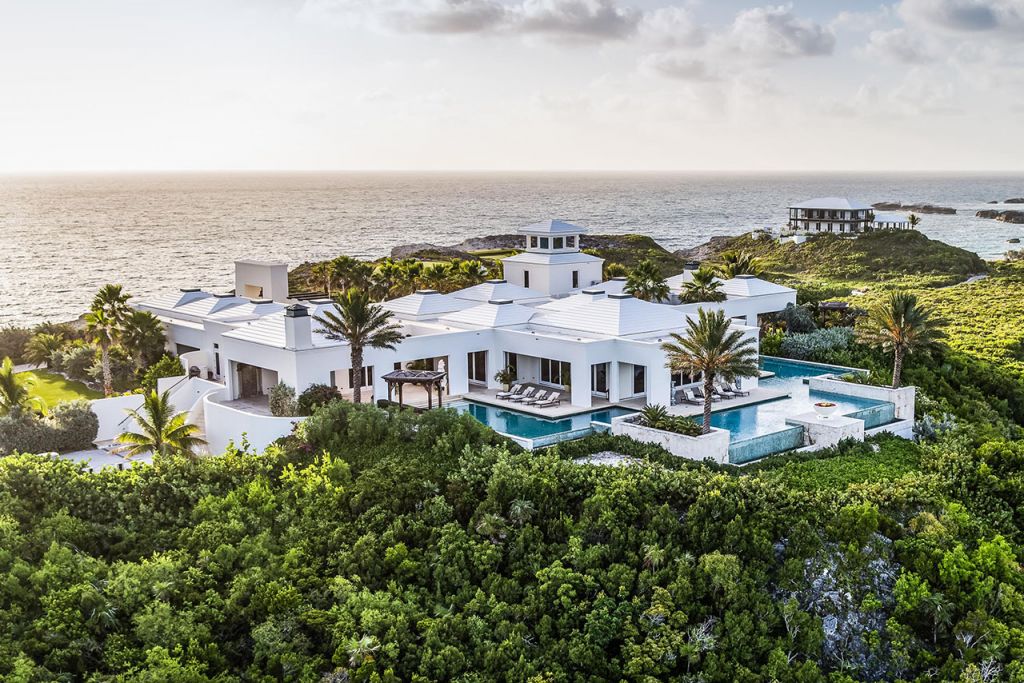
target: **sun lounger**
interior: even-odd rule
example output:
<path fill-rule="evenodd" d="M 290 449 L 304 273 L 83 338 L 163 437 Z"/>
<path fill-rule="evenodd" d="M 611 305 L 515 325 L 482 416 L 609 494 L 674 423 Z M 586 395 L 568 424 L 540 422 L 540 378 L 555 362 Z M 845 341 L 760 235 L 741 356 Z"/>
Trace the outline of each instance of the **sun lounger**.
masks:
<path fill-rule="evenodd" d="M 714 392 L 725 399 L 730 399 L 735 397 L 736 395 L 728 389 L 728 388 L 721 384 L 716 384 L 714 387 Z"/>
<path fill-rule="evenodd" d="M 561 393 L 557 392 L 553 392 L 548 398 L 543 400 L 537 401 L 534 405 L 537 407 L 549 407 L 557 405 L 561 405 L 560 404 Z"/>
<path fill-rule="evenodd" d="M 522 392 L 516 395 L 512 396 L 507 399 L 512 402 L 521 402 L 529 398 L 536 391 L 535 387 L 528 387 Z"/>
<path fill-rule="evenodd" d="M 683 401 L 690 404 L 699 405 L 703 404 L 703 400 L 695 395 L 694 391 L 690 389 L 683 390 Z"/>
<path fill-rule="evenodd" d="M 701 388 L 694 388 L 693 391 L 694 395 L 699 399 L 702 405 L 705 397 Z M 714 392 L 711 396 L 712 402 L 723 400 L 721 396 L 715 395 Z"/>
<path fill-rule="evenodd" d="M 738 396 L 749 396 L 751 392 L 744 390 L 743 391 L 735 381 L 733 383 L 725 385 L 728 389 Z"/>
<path fill-rule="evenodd" d="M 532 405 L 544 400 L 548 395 L 549 391 L 543 390 L 533 396 L 522 401 L 522 404 L 527 405 Z"/>
<path fill-rule="evenodd" d="M 506 400 L 518 394 L 522 389 L 522 385 L 518 384 L 514 384 L 509 391 L 504 391 L 496 393 L 496 398 Z"/>

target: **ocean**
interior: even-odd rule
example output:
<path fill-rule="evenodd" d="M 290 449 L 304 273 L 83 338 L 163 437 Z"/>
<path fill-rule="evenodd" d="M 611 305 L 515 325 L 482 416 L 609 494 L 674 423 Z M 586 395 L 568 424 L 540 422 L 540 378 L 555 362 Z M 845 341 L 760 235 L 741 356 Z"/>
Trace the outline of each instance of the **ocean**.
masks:
<path fill-rule="evenodd" d="M 223 292 L 231 288 L 234 258 L 285 260 L 293 265 L 344 253 L 363 258 L 386 256 L 394 245 L 418 242 L 453 244 L 469 237 L 514 231 L 519 226 L 550 218 L 566 219 L 601 233 L 637 232 L 649 235 L 671 250 L 694 246 L 715 235 L 729 235 L 785 223 L 788 204 L 819 196 L 847 196 L 872 203 L 881 201 L 924 202 L 958 208 L 958 215 L 923 215 L 920 229 L 927 235 L 993 259 L 1005 254 L 1008 237 L 1024 237 L 1024 227 L 973 217 L 988 201 L 1024 196 L 1024 175 L 876 174 L 538 173 L 211 173 L 0 176 L 0 324 L 32 324 L 40 321 L 73 319 L 85 310 L 94 291 L 107 282 L 123 283 L 129 293 L 140 297 L 180 287 L 201 287 Z"/>

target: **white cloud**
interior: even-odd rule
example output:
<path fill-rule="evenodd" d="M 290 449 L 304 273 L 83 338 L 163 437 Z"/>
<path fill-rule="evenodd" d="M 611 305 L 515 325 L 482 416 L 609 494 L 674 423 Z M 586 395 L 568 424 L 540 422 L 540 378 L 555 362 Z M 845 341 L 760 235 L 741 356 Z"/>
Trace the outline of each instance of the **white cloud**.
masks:
<path fill-rule="evenodd" d="M 490 0 L 431 0 L 418 6 L 395 9 L 390 12 L 390 20 L 399 29 L 412 32 L 433 33 L 474 33 L 492 30 L 498 27 L 505 18 L 507 13 L 504 5 Z"/>
<path fill-rule="evenodd" d="M 706 62 L 685 53 L 675 52 L 649 54 L 641 60 L 641 71 L 675 79 L 691 81 L 708 81 L 717 80 L 717 76 L 710 71 Z"/>
<path fill-rule="evenodd" d="M 659 8 L 644 14 L 639 27 L 639 32 L 645 41 L 657 46 L 674 48 L 688 46 L 696 46 L 701 44 L 705 41 L 704 31 L 688 8 L 677 6 Z"/>
<path fill-rule="evenodd" d="M 929 26 L 953 32 L 972 33 L 988 32 L 1018 37 L 1024 34 L 1024 4 L 1019 0 L 903 0 L 898 11 L 908 23 Z"/>
<path fill-rule="evenodd" d="M 546 34 L 560 39 L 575 40 L 606 40 L 627 38 L 636 31 L 642 15 L 638 10 L 617 6 L 613 0 L 527 0 L 515 10 L 516 17 L 510 29 L 516 32 Z"/>
<path fill-rule="evenodd" d="M 832 30 L 811 20 L 800 18 L 793 13 L 790 5 L 752 8 L 742 11 L 736 16 L 728 35 L 728 40 L 737 50 L 752 57 L 765 59 L 831 55 L 834 49 L 836 40 Z"/>
<path fill-rule="evenodd" d="M 918 64 L 932 61 L 933 56 L 921 40 L 905 28 L 897 28 L 890 30 L 878 30 L 871 32 L 869 39 L 864 51 L 868 56 L 884 60 L 910 64 Z"/>

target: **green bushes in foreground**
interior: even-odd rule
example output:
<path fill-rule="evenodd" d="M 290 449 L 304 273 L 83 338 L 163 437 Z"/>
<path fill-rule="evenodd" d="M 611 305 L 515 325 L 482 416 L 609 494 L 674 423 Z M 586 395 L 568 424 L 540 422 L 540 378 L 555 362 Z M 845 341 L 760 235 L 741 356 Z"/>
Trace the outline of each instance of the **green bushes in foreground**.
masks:
<path fill-rule="evenodd" d="M 57 452 L 61 453 L 91 448 L 98 432 L 99 424 L 97 416 L 91 411 L 88 400 L 58 403 L 44 417 L 31 412 L 24 412 L 0 417 L 0 456 L 17 452 L 34 453 Z"/>

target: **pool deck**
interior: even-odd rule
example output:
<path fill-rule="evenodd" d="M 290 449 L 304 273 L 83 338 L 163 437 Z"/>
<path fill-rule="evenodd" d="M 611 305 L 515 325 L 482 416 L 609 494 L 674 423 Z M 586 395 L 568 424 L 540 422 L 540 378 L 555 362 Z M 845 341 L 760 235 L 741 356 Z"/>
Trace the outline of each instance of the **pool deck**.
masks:
<path fill-rule="evenodd" d="M 498 390 L 482 389 L 477 389 L 463 395 L 462 398 L 478 403 L 485 404 L 548 419 L 559 419 L 579 414 L 592 412 L 615 406 L 638 410 L 642 409 L 644 405 L 643 400 L 630 400 L 619 402 L 614 404 L 604 399 L 594 397 L 590 407 L 572 405 L 567 398 L 568 392 L 562 390 L 563 399 L 561 405 L 545 408 L 538 408 L 497 398 Z"/>
<path fill-rule="evenodd" d="M 790 392 L 759 387 L 752 390 L 749 396 L 736 397 L 712 402 L 712 413 L 781 399 L 791 396 Z M 669 413 L 689 417 L 701 416 L 703 412 L 703 404 L 697 405 L 686 403 L 680 403 L 669 408 Z"/>

